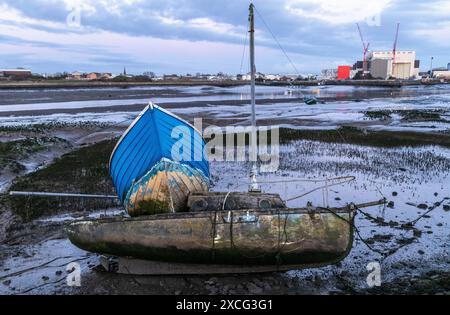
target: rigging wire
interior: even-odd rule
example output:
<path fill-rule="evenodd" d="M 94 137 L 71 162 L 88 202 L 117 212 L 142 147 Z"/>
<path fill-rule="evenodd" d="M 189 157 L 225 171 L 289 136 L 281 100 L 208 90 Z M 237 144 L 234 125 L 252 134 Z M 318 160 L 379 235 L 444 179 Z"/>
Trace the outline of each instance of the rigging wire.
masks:
<path fill-rule="evenodd" d="M 242 70 L 243 70 L 245 56 L 246 52 L 246 48 L 248 39 L 248 33 L 246 33 L 246 35 L 244 37 L 243 51 L 242 54 L 240 66 L 240 72 L 238 73 L 242 74 Z"/>
<path fill-rule="evenodd" d="M 277 38 L 274 33 L 268 25 L 259 11 L 255 5 L 254 7 L 256 12 L 267 29 L 273 38 L 284 55 L 291 65 L 292 67 L 299 76 L 301 75 L 297 68 Z M 345 143 L 347 141 L 346 140 L 342 133 L 341 133 L 339 129 L 336 129 L 336 130 L 338 134 Z M 299 91 L 302 96 L 304 96 L 304 94 L 300 91 Z M 289 83 L 292 88 L 293 84 L 289 82 Z"/>
<path fill-rule="evenodd" d="M 290 58 L 285 50 L 281 44 L 278 40 L 273 32 L 265 21 L 264 19 L 258 10 L 256 6 L 254 7 L 256 12 L 267 29 L 277 44 L 278 46 L 292 66 L 298 75 L 300 75 L 300 74 L 297 68 Z"/>

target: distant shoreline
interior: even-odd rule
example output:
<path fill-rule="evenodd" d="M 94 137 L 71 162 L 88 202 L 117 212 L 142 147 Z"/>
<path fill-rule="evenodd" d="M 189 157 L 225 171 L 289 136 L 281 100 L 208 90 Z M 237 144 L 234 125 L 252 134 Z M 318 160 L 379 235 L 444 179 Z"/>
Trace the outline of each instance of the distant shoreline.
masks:
<path fill-rule="evenodd" d="M 59 81 L 0 81 L 0 90 L 17 89 L 67 89 L 90 88 L 119 88 L 165 86 L 203 86 L 230 87 L 248 85 L 249 81 L 186 81 L 180 80 L 162 81 L 140 82 L 82 81 L 70 81 L 63 80 Z M 264 86 L 310 86 L 331 85 L 354 86 L 392 87 L 394 88 L 398 87 L 414 85 L 426 85 L 449 84 L 450 82 L 431 81 L 409 80 L 402 81 L 396 80 L 326 80 L 324 81 L 299 81 L 291 83 L 285 82 L 258 82 L 257 85 Z"/>

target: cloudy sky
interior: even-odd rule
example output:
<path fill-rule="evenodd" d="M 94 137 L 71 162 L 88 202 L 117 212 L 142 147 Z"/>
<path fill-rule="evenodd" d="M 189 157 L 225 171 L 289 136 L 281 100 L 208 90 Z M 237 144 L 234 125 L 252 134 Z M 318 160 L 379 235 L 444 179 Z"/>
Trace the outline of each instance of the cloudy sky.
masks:
<path fill-rule="evenodd" d="M 243 49 L 247 34 L 248 0 L 0 0 L 0 68 L 21 67 L 31 68 L 34 72 L 85 71 L 97 71 L 120 72 L 125 65 L 129 72 L 138 74 L 148 70 L 158 73 L 216 73 L 220 71 L 230 73 L 246 72 L 248 68 L 248 50 Z M 446 66 L 450 59 L 450 0 L 414 1 L 410 0 L 254 0 L 255 4 L 260 15 L 256 15 L 257 70 L 267 73 L 307 73 L 316 73 L 325 68 L 335 67 L 340 64 L 351 64 L 362 56 L 362 47 L 355 23 L 359 22 L 365 38 L 373 49 L 392 49 L 396 23 L 400 22 L 398 50 L 416 50 L 423 70 L 428 70 L 433 55 L 435 66 Z M 294 65 L 289 62 L 270 33 L 275 35 Z"/>

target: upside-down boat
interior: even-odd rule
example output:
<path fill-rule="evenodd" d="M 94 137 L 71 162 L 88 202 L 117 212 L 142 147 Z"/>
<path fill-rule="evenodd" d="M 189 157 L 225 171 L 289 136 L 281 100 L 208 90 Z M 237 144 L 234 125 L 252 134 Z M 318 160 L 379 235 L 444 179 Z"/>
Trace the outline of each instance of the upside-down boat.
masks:
<path fill-rule="evenodd" d="M 357 205 L 351 203 L 340 208 L 316 207 L 309 203 L 303 208 L 288 208 L 278 194 L 270 194 L 261 192 L 256 182 L 254 168 L 252 172 L 252 181 L 249 192 L 209 192 L 209 164 L 204 154 L 205 144 L 200 132 L 187 122 L 158 106 L 151 103 L 143 110 L 117 143 L 110 160 L 110 172 L 119 198 L 130 216 L 125 217 L 84 220 L 70 224 L 67 229 L 69 238 L 73 244 L 88 251 L 102 254 L 104 266 L 111 271 L 140 274 L 200 274 L 279 271 L 321 266 L 338 262 L 346 257 L 352 247 L 355 209 L 379 204 L 384 201 L 379 201 Z M 256 128 L 255 109 L 255 87 L 253 5 L 250 5 L 250 35 L 252 75 L 252 125 Z"/>

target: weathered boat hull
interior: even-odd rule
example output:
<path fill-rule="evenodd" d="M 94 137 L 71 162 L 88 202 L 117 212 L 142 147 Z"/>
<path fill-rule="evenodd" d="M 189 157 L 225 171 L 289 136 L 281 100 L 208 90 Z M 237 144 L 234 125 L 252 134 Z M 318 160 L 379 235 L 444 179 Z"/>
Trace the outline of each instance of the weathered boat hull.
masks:
<path fill-rule="evenodd" d="M 75 222 L 68 226 L 68 235 L 72 243 L 85 250 L 102 254 L 171 263 L 243 266 L 273 266 L 265 269 L 296 269 L 305 266 L 323 265 L 338 262 L 346 256 L 351 248 L 353 240 L 353 223 L 354 212 L 349 209 L 334 209 L 338 216 L 326 210 L 290 209 L 270 209 L 268 210 L 251 210 L 179 213 L 132 218 L 107 219 Z"/>
<path fill-rule="evenodd" d="M 162 159 L 146 174 L 134 183 L 130 189 L 124 202 L 125 208 L 131 216 L 151 215 L 161 213 L 165 213 L 185 211 L 187 207 L 188 199 L 189 195 L 193 193 L 207 192 L 209 187 L 209 179 L 204 176 L 202 172 L 187 165 L 165 159 Z"/>

